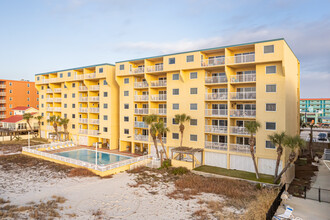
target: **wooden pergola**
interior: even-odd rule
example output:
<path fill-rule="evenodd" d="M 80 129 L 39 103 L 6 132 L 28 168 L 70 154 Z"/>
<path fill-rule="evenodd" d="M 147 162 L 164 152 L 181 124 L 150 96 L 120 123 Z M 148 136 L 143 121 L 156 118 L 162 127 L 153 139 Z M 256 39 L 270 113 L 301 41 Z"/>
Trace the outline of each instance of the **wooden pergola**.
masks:
<path fill-rule="evenodd" d="M 172 157 L 170 158 L 177 160 L 183 161 L 184 157 L 188 155 L 190 156 L 192 160 L 193 166 L 195 166 L 195 153 L 197 153 L 201 152 L 201 158 L 200 163 L 203 164 L 203 151 L 205 151 L 201 148 L 183 147 L 176 147 L 172 149 L 171 148 L 172 153 Z M 177 154 L 174 158 L 174 153 L 177 153 L 178 155 Z"/>

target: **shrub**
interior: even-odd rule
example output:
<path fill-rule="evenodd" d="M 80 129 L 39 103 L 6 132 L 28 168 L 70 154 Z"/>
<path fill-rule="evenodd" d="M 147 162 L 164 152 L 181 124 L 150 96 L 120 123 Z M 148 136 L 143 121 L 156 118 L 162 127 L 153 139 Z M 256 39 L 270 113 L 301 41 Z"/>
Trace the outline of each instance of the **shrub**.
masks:
<path fill-rule="evenodd" d="M 171 165 L 171 160 L 169 159 L 165 160 L 164 160 L 162 164 L 161 168 L 165 168 L 168 169 Z"/>
<path fill-rule="evenodd" d="M 175 168 L 171 170 L 172 174 L 177 175 L 181 175 L 186 174 L 190 171 L 186 168 L 184 167 L 179 167 Z"/>

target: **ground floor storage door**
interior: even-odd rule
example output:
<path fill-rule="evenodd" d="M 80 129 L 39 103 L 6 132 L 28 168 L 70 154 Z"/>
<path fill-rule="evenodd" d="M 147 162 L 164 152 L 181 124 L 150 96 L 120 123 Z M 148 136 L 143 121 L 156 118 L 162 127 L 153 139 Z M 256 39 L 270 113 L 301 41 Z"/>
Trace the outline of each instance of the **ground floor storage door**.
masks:
<path fill-rule="evenodd" d="M 46 131 L 41 131 L 41 138 L 45 138 L 46 137 L 45 132 Z"/>
<path fill-rule="evenodd" d="M 255 172 L 254 166 L 253 163 L 252 158 L 248 156 L 230 155 L 230 169 L 234 169 L 239 170 L 250 172 Z"/>
<path fill-rule="evenodd" d="M 206 165 L 219 167 L 223 168 L 227 168 L 227 156 L 228 155 L 214 152 L 209 152 L 205 151 L 205 160 L 204 164 Z"/>
<path fill-rule="evenodd" d="M 86 136 L 80 136 L 79 139 L 79 145 L 86 145 L 87 147 L 88 143 L 88 137 Z"/>

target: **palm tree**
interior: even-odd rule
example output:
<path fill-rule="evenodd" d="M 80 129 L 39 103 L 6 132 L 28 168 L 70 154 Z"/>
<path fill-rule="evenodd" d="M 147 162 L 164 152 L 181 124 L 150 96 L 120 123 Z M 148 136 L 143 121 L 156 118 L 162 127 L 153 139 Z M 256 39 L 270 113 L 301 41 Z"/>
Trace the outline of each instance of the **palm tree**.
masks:
<path fill-rule="evenodd" d="M 39 136 L 41 139 L 41 121 L 43 118 L 43 116 L 41 115 L 37 116 L 34 118 L 38 120 L 38 127 L 39 125 L 38 130 Z"/>
<path fill-rule="evenodd" d="M 47 121 L 47 122 L 52 123 L 54 130 L 58 138 L 59 138 L 58 131 L 58 125 L 60 118 L 59 116 L 53 115 L 54 116 L 50 116 L 50 117 Z"/>
<path fill-rule="evenodd" d="M 24 113 L 23 115 L 23 119 L 26 120 L 27 124 L 28 124 L 32 134 L 34 134 L 34 132 L 30 123 L 30 120 L 34 118 L 32 114 L 30 113 Z"/>
<path fill-rule="evenodd" d="M 66 142 L 68 139 L 68 135 L 69 137 L 68 133 L 68 129 L 67 131 L 69 120 L 68 118 L 60 118 L 59 120 L 59 124 L 61 127 L 62 125 L 64 130 L 65 136 L 65 138 L 64 138 Z"/>
<path fill-rule="evenodd" d="M 183 139 L 183 134 L 185 127 L 183 123 L 187 121 L 190 121 L 191 119 L 191 117 L 183 113 L 184 114 L 176 114 L 175 117 L 175 122 L 179 124 L 180 124 L 179 127 L 181 135 L 180 147 L 182 147 Z"/>
<path fill-rule="evenodd" d="M 282 133 L 276 133 L 273 135 L 269 135 L 268 137 L 269 139 L 273 144 L 278 146 L 277 149 L 277 159 L 276 164 L 275 173 L 274 177 L 276 178 L 277 177 L 279 165 L 281 157 L 283 152 L 283 148 L 282 145 L 284 140 L 286 136 L 285 132 L 280 132 Z"/>
<path fill-rule="evenodd" d="M 149 115 L 144 118 L 144 122 L 149 126 L 150 126 L 150 132 L 149 132 L 153 140 L 157 156 L 159 159 L 159 154 L 157 146 L 157 127 L 156 129 L 155 124 L 158 120 L 158 116 L 154 114 L 150 114 L 152 115 Z"/>
<path fill-rule="evenodd" d="M 305 141 L 302 139 L 301 139 L 299 135 L 295 135 L 297 136 L 288 136 L 285 138 L 283 143 L 285 147 L 286 147 L 291 150 L 288 160 L 285 167 L 283 169 L 277 177 L 275 178 L 274 183 L 276 183 L 286 171 L 288 168 L 294 161 L 296 157 L 296 150 L 304 147 L 305 145 Z"/>
<path fill-rule="evenodd" d="M 255 144 L 255 140 L 254 135 L 258 130 L 261 126 L 259 122 L 257 121 L 247 121 L 245 124 L 245 128 L 250 134 L 249 142 L 250 144 L 250 151 L 251 155 L 254 165 L 256 174 L 256 178 L 259 179 L 258 167 L 257 166 L 255 156 L 254 148 Z"/>
<path fill-rule="evenodd" d="M 157 131 L 157 135 L 159 140 L 161 144 L 167 160 L 168 159 L 167 150 L 166 152 L 165 147 L 162 139 L 162 135 L 167 132 L 169 132 L 169 128 L 165 127 L 165 125 L 163 121 L 161 119 L 159 122 L 155 123 L 155 127 Z"/>

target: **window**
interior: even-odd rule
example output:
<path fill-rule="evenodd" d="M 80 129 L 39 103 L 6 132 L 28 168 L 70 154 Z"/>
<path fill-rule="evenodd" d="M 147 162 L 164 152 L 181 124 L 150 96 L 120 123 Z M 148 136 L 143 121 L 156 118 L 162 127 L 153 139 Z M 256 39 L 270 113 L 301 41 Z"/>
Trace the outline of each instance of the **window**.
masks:
<path fill-rule="evenodd" d="M 75 118 L 75 114 L 72 114 L 72 118 Z"/>
<path fill-rule="evenodd" d="M 266 122 L 266 130 L 276 130 L 276 123 L 274 122 Z"/>
<path fill-rule="evenodd" d="M 67 108 L 67 104 L 64 104 L 64 108 Z"/>
<path fill-rule="evenodd" d="M 190 88 L 190 94 L 197 94 L 198 93 L 198 89 L 196 88 Z"/>
<path fill-rule="evenodd" d="M 9 99 L 11 102 L 13 100 L 11 96 Z"/>
<path fill-rule="evenodd" d="M 266 45 L 268 46 L 264 46 L 264 54 L 270 53 L 274 53 L 274 45 Z"/>
<path fill-rule="evenodd" d="M 27 98 L 27 101 L 30 101 L 30 98 Z"/>
<path fill-rule="evenodd" d="M 75 98 L 75 93 L 72 93 L 72 98 Z"/>
<path fill-rule="evenodd" d="M 103 120 L 108 120 L 108 116 L 106 115 L 104 115 L 103 118 Z"/>
<path fill-rule="evenodd" d="M 12 86 L 12 83 L 10 81 L 9 85 Z"/>
<path fill-rule="evenodd" d="M 178 124 L 175 119 L 174 117 L 172 120 L 172 123 L 173 125 L 177 125 Z"/>
<path fill-rule="evenodd" d="M 64 98 L 67 98 L 67 94 L 64 94 Z"/>
<path fill-rule="evenodd" d="M 60 76 L 60 78 L 63 78 L 63 73 L 61 73 Z"/>
<path fill-rule="evenodd" d="M 124 104 L 124 109 L 129 109 L 129 104 Z"/>
<path fill-rule="evenodd" d="M 276 104 L 274 103 L 266 103 L 266 111 L 272 111 L 270 112 L 276 111 Z"/>
<path fill-rule="evenodd" d="M 124 122 L 128 122 L 129 121 L 129 117 L 128 116 L 124 116 Z"/>
<path fill-rule="evenodd" d="M 190 110 L 197 110 L 197 103 L 191 103 L 190 106 Z"/>
<path fill-rule="evenodd" d="M 30 87 L 30 84 L 28 82 L 27 87 Z"/>
<path fill-rule="evenodd" d="M 194 60 L 194 55 L 190 55 L 186 56 L 186 62 L 193 62 Z"/>
<path fill-rule="evenodd" d="M 179 74 L 173 74 L 172 76 L 172 80 L 179 80 Z"/>
<path fill-rule="evenodd" d="M 44 123 L 44 122 L 41 123 L 43 127 Z"/>
<path fill-rule="evenodd" d="M 190 75 L 190 79 L 197 79 L 197 72 L 191 72 Z"/>
<path fill-rule="evenodd" d="M 75 108 L 75 104 L 72 104 L 72 108 Z"/>
<path fill-rule="evenodd" d="M 99 68 L 99 73 L 103 73 L 103 68 Z"/>
<path fill-rule="evenodd" d="M 124 91 L 124 96 L 129 96 L 129 91 Z"/>
<path fill-rule="evenodd" d="M 45 98 L 44 97 L 44 95 L 41 95 L 41 99 Z"/>
<path fill-rule="evenodd" d="M 179 104 L 178 103 L 174 103 L 173 106 L 173 110 L 179 110 Z"/>
<path fill-rule="evenodd" d="M 106 109 L 108 108 L 108 104 L 106 103 L 104 103 L 103 108 Z"/>
<path fill-rule="evenodd" d="M 124 84 L 129 84 L 129 78 L 124 78 Z"/>
<path fill-rule="evenodd" d="M 270 141 L 266 141 L 266 148 L 269 149 L 275 149 L 275 145 Z"/>
<path fill-rule="evenodd" d="M 124 134 L 129 134 L 129 129 L 124 129 Z"/>
<path fill-rule="evenodd" d="M 12 93 L 12 90 L 9 90 L 10 93 Z"/>
<path fill-rule="evenodd" d="M 10 108 L 12 108 L 12 104 L 10 104 Z"/>
<path fill-rule="evenodd" d="M 179 89 L 173 89 L 172 92 L 173 95 L 179 95 Z"/>
<path fill-rule="evenodd" d="M 179 139 L 179 133 L 172 133 L 172 139 Z"/>
<path fill-rule="evenodd" d="M 64 83 L 64 88 L 68 88 L 67 87 Z"/>
<path fill-rule="evenodd" d="M 197 135 L 195 135 L 191 134 L 190 137 L 190 141 L 197 141 Z"/>
<path fill-rule="evenodd" d="M 104 127 L 103 130 L 103 132 L 108 132 L 108 128 L 106 127 Z"/>
<path fill-rule="evenodd" d="M 276 72 L 276 66 L 266 66 L 266 74 L 275 74 Z"/>
<path fill-rule="evenodd" d="M 108 92 L 104 92 L 104 96 L 103 94 L 104 97 L 108 97 Z"/>
<path fill-rule="evenodd" d="M 44 90 L 44 86 L 41 86 L 41 90 Z"/>
<path fill-rule="evenodd" d="M 40 79 L 40 77 L 37 77 L 37 81 L 41 80 Z"/>
<path fill-rule="evenodd" d="M 266 92 L 276 92 L 277 89 L 276 84 L 268 84 L 270 85 L 266 85 Z"/>
<path fill-rule="evenodd" d="M 124 70 L 124 64 L 121 64 L 119 68 L 120 70 Z"/>
<path fill-rule="evenodd" d="M 30 91 L 27 91 L 27 94 L 30 94 Z"/>
<path fill-rule="evenodd" d="M 69 77 L 71 77 L 71 72 L 68 72 L 67 75 Z"/>
<path fill-rule="evenodd" d="M 175 58 L 169 58 L 169 64 L 175 64 Z"/>
<path fill-rule="evenodd" d="M 44 104 L 41 104 L 42 109 L 44 106 Z"/>
<path fill-rule="evenodd" d="M 103 85 L 108 85 L 106 80 L 104 80 L 103 83 Z"/>
<path fill-rule="evenodd" d="M 72 129 L 75 129 L 75 124 L 72 124 Z"/>
<path fill-rule="evenodd" d="M 39 105 L 37 105 L 37 108 L 39 108 Z M 43 113 L 42 114 L 43 116 Z"/>
<path fill-rule="evenodd" d="M 197 126 L 197 119 L 191 119 L 190 121 L 190 125 L 193 126 Z"/>

